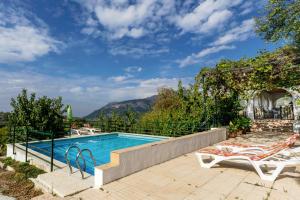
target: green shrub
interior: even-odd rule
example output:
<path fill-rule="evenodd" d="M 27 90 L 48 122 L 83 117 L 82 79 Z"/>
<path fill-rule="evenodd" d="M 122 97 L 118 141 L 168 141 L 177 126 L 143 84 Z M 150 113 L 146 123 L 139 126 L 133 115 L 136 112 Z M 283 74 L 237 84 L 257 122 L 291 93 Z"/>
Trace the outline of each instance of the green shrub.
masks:
<path fill-rule="evenodd" d="M 23 181 L 27 179 L 25 174 L 17 172 L 16 172 L 13 177 L 13 179 L 17 181 L 18 182 L 19 182 Z"/>
<path fill-rule="evenodd" d="M 26 178 L 35 178 L 40 174 L 44 173 L 44 171 L 38 168 L 27 163 L 18 163 L 18 165 L 16 165 L 15 169 L 16 171 L 24 174 Z"/>
<path fill-rule="evenodd" d="M 20 162 L 16 161 L 9 157 L 10 158 L 6 158 L 2 160 L 1 160 L 4 164 L 6 166 L 10 166 L 15 169 L 16 173 L 17 174 L 19 173 L 23 175 L 23 178 L 27 179 L 30 178 L 35 178 L 40 174 L 46 173 L 44 171 L 34 166 L 29 164 L 29 163 Z M 15 175 L 19 177 L 16 178 L 20 178 L 21 176 L 22 175 Z"/>
<path fill-rule="evenodd" d="M 7 166 L 12 166 L 12 168 L 15 161 L 11 158 L 9 157 L 7 158 L 6 158 L 2 160 L 1 160 L 4 164 L 5 168 Z"/>
<path fill-rule="evenodd" d="M 4 128 L 0 128 L 0 156 L 5 155 L 6 151 L 6 145 L 8 142 L 8 132 L 7 127 L 2 127 Z"/>

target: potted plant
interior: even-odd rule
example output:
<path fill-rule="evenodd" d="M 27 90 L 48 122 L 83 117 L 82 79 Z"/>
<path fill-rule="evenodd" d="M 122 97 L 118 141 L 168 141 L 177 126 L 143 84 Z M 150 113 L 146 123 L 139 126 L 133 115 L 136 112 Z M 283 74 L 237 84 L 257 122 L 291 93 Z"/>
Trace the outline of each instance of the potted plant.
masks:
<path fill-rule="evenodd" d="M 230 122 L 229 127 L 229 133 L 228 137 L 230 138 L 234 138 L 237 137 L 238 133 L 238 129 L 239 130 L 237 125 L 232 122 Z"/>
<path fill-rule="evenodd" d="M 251 119 L 250 119 L 246 117 L 241 117 L 234 119 L 229 125 L 229 137 L 236 137 L 238 135 L 244 134 L 250 130 L 251 124 Z"/>
<path fill-rule="evenodd" d="M 239 128 L 242 132 L 242 134 L 245 134 L 250 131 L 251 125 L 251 119 L 250 119 L 246 117 L 240 117 L 238 118 L 236 123 L 237 123 Z"/>

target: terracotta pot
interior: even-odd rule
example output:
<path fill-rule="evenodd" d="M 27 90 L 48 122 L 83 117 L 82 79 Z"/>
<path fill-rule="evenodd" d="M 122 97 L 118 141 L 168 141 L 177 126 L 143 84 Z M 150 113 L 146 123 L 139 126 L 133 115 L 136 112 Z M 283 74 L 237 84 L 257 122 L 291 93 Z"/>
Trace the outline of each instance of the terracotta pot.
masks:
<path fill-rule="evenodd" d="M 239 130 L 239 132 L 238 130 L 236 134 L 238 135 L 242 135 L 243 134 L 243 130 Z"/>
<path fill-rule="evenodd" d="M 243 129 L 243 134 L 245 134 L 251 130 L 248 129 Z"/>
<path fill-rule="evenodd" d="M 230 132 L 228 136 L 229 138 L 233 138 L 237 137 L 237 132 L 232 132 L 231 133 Z"/>

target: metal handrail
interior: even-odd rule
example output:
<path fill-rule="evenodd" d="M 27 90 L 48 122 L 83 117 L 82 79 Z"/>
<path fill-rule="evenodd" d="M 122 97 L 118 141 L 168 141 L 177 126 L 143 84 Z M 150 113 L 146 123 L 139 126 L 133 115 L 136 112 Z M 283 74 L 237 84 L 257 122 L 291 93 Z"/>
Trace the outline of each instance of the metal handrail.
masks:
<path fill-rule="evenodd" d="M 69 151 L 73 148 L 76 148 L 79 153 L 81 150 L 76 144 L 73 144 L 69 146 L 65 153 L 65 159 L 67 164 L 69 168 L 69 172 L 70 174 L 74 173 L 72 171 L 72 167 L 69 159 L 68 158 Z M 84 166 L 86 165 L 85 160 L 82 156 L 81 154 L 82 159 L 84 162 Z M 81 172 L 81 169 L 80 170 Z"/>
<path fill-rule="evenodd" d="M 87 149 L 83 149 L 79 151 L 76 157 L 76 162 L 77 166 L 81 173 L 82 177 L 83 180 L 84 178 L 84 174 L 80 166 L 78 158 L 79 158 L 80 155 L 81 157 L 84 161 L 84 172 L 86 169 L 86 163 L 84 157 L 82 156 L 82 152 L 86 151 L 89 152 L 90 156 L 92 159 L 94 163 L 94 166 L 96 166 L 96 161 L 91 151 L 92 150 Z"/>

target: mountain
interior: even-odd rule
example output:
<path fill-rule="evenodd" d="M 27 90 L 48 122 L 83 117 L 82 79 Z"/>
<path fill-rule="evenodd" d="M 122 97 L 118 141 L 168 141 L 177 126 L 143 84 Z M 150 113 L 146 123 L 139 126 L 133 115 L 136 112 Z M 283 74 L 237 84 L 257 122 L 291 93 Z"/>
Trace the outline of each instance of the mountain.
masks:
<path fill-rule="evenodd" d="M 147 112 L 150 111 L 154 103 L 157 96 L 155 95 L 156 96 L 147 97 L 149 98 L 139 99 L 130 100 L 119 102 L 113 102 L 106 105 L 99 109 L 94 111 L 88 115 L 83 118 L 89 119 L 93 119 L 97 118 L 100 114 L 101 113 L 108 116 L 112 115 L 113 112 L 116 112 L 118 114 L 124 114 L 130 106 L 131 110 L 139 114 L 142 114 Z"/>

